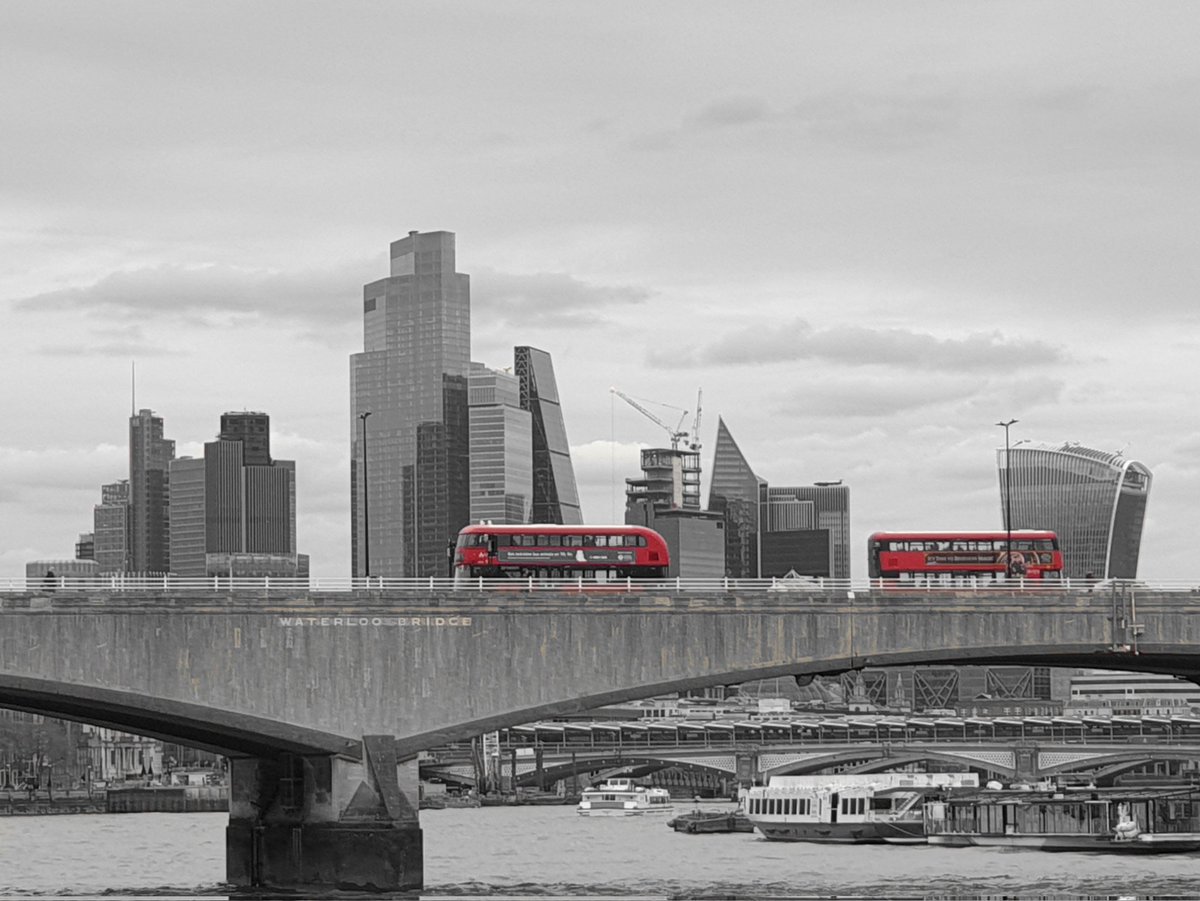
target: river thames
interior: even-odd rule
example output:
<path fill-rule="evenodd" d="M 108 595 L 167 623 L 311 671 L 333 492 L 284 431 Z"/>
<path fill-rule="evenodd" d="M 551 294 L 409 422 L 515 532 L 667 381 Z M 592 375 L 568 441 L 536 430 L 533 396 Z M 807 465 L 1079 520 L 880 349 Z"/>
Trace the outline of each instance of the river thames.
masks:
<path fill-rule="evenodd" d="M 581 818 L 571 806 L 439 810 L 421 812 L 426 857 L 424 898 L 482 897 L 623 897 L 665 899 L 837 898 L 990 899 L 1161 899 L 1200 898 L 1200 855 L 1170 855 L 1144 857 L 910 846 L 830 846 L 767 842 L 756 834 L 681 835 L 665 827 L 667 817 Z M 77 815 L 0 818 L 0 897 L 223 897 L 225 813 Z"/>

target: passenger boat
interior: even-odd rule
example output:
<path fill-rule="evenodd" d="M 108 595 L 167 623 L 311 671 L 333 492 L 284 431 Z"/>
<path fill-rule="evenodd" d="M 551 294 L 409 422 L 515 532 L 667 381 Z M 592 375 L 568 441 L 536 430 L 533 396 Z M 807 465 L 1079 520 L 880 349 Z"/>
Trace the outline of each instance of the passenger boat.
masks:
<path fill-rule="evenodd" d="M 838 843 L 925 843 L 923 802 L 932 793 L 942 794 L 957 788 L 978 789 L 978 775 L 966 773 L 885 773 L 794 776 L 773 777 L 768 785 L 751 788 L 746 799 L 747 814 L 752 824 L 769 840 Z"/>
<path fill-rule="evenodd" d="M 577 810 L 580 815 L 591 816 L 616 816 L 666 813 L 673 809 L 671 796 L 666 789 L 639 785 L 631 779 L 610 779 L 583 792 Z"/>
<path fill-rule="evenodd" d="M 930 801 L 924 805 L 925 832 L 929 844 L 948 846 L 974 846 L 1037 849 L 1047 851 L 1085 851 L 1125 854 L 1188 852 L 1200 850 L 1200 792 L 1190 787 L 1171 790 L 1123 789 L 1090 789 L 1059 791 L 991 790 Z"/>

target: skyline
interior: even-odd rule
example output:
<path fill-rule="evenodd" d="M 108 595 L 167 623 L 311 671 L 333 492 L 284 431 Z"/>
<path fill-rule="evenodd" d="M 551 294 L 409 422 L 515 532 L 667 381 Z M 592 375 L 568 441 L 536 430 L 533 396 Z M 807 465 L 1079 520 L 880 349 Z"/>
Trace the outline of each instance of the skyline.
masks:
<path fill-rule="evenodd" d="M 757 475 L 785 486 L 841 479 L 850 487 L 852 574 L 865 575 L 865 535 L 888 528 L 997 528 L 1003 522 L 994 456 L 1004 437 L 994 423 L 1015 418 L 1012 442 L 1077 442 L 1139 460 L 1155 474 L 1138 567 L 1141 579 L 1190 579 L 1200 445 L 1189 389 L 1197 368 L 1195 160 L 1200 66 L 1188 44 L 1200 10 L 1163 2 L 1151 14 L 1110 3 L 816 7 L 752 4 L 744 16 L 714 4 L 566 8 L 542 3 L 370 5 L 207 4 L 196 9 L 127 2 L 77 8 L 17 2 L 0 9 L 0 67 L 21 90 L 1 99 L 11 134 L 0 238 L 0 322 L 8 336 L 0 460 L 0 577 L 19 577 L 29 559 L 68 557 L 105 484 L 128 476 L 129 361 L 138 361 L 138 406 L 155 410 L 182 455 L 199 456 L 220 412 L 257 409 L 271 414 L 275 452 L 297 462 L 298 540 L 318 577 L 350 574 L 348 357 L 361 347 L 361 287 L 387 271 L 386 246 L 411 230 L 456 232 L 460 271 L 471 275 L 473 360 L 503 369 L 519 344 L 553 355 L 586 521 L 622 519 L 624 478 L 638 477 L 638 447 L 665 445 L 666 434 L 608 393 L 609 387 L 690 410 L 703 387 L 703 499 L 707 502 L 717 415 L 724 418 Z M 393 35 L 394 53 L 362 53 L 376 34 Z"/>

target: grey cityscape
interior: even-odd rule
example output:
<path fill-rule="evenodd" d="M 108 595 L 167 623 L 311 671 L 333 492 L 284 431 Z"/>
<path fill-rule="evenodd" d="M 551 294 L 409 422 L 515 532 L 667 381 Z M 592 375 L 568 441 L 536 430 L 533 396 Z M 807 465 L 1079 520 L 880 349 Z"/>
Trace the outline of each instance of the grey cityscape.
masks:
<path fill-rule="evenodd" d="M 266 896 L 761 898 L 1194 897 L 1200 837 L 1200 588 L 1190 544 L 1200 483 L 1191 383 L 1197 360 L 1194 171 L 1200 66 L 1191 44 L 1200 13 L 1188 4 L 773 4 L 325 3 L 16 3 L 0 8 L 0 64 L 8 78 L 1 319 L 6 336 L 0 539 L 0 896 Z"/>

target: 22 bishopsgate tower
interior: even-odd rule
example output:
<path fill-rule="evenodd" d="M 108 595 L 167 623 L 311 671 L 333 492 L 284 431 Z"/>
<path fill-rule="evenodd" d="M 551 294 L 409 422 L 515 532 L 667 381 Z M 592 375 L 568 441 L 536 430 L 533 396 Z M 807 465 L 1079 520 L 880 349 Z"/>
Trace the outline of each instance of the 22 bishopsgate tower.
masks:
<path fill-rule="evenodd" d="M 389 276 L 363 286 L 364 351 L 351 356 L 351 496 L 353 575 L 392 577 L 443 576 L 447 571 L 447 545 L 469 518 L 468 378 L 470 367 L 470 319 L 469 276 L 455 272 L 455 235 L 447 231 L 410 234 L 391 244 Z"/>

